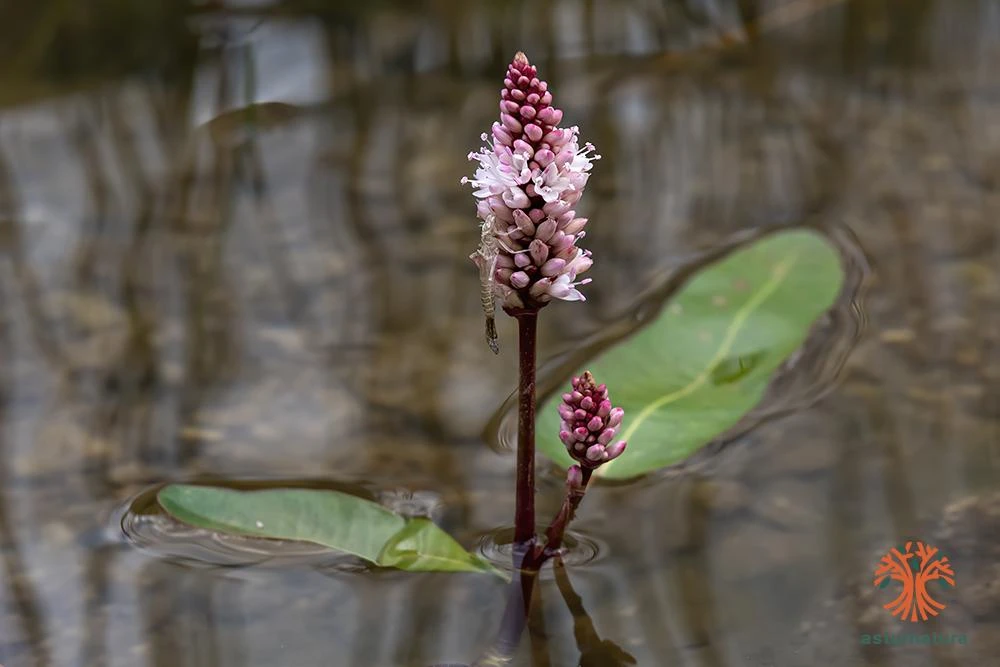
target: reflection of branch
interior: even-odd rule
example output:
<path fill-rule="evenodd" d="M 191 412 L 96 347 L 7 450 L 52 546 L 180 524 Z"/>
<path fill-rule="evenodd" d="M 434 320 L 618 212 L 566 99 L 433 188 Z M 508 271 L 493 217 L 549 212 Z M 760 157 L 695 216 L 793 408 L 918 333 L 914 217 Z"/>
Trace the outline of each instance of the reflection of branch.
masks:
<path fill-rule="evenodd" d="M 28 253 L 22 236 L 19 218 L 20 208 L 15 180 L 0 145 L 0 250 L 5 250 L 13 268 L 14 278 L 18 282 L 27 318 L 26 324 L 31 330 L 33 342 L 49 363 L 58 368 L 65 368 L 65 363 L 56 338 L 52 333 L 55 329 L 49 323 L 45 313 L 38 279 L 27 262 Z"/>
<path fill-rule="evenodd" d="M 0 556 L 5 574 L 0 580 L 7 582 L 10 598 L 15 606 L 15 617 L 23 626 L 25 638 L 30 645 L 35 658 L 34 663 L 37 667 L 48 667 L 52 662 L 46 645 L 42 611 L 22 562 L 16 545 L 14 532 L 7 519 L 8 514 L 5 505 L 4 494 L 0 491 Z"/>
<path fill-rule="evenodd" d="M 86 557 L 85 576 L 85 612 L 83 620 L 84 635 L 81 649 L 82 657 L 82 664 L 91 665 L 108 664 L 109 660 L 106 642 L 107 616 L 105 606 L 108 602 L 109 586 L 108 572 L 114 569 L 115 546 L 103 545 L 89 552 Z"/>
<path fill-rule="evenodd" d="M 488 667 L 505 664 L 511 659 L 520 641 L 530 609 L 532 595 L 538 572 L 533 569 L 524 569 L 516 568 L 510 584 L 507 601 L 497 639 L 493 647 L 471 667 Z M 513 562 L 524 564 L 529 553 L 527 546 L 514 544 Z"/>
<path fill-rule="evenodd" d="M 16 620 L 23 625 L 24 637 L 31 646 L 35 658 L 34 663 L 37 667 L 48 667 L 52 662 L 45 640 L 42 609 L 37 600 L 29 575 L 24 566 L 17 545 L 15 532 L 8 519 L 4 487 L 8 479 L 5 463 L 5 441 L 0 438 L 0 562 L 5 573 L 5 577 L 0 577 L 0 582 L 6 582 L 9 593 L 9 598 L 13 603 Z M 8 336 L 8 331 L 5 323 L 0 323 L 0 350 L 4 351 L 4 358 L 9 359 L 15 358 L 13 346 Z M 0 384 L 0 423 L 3 422 L 7 399 L 7 386 Z M 5 295 L 0 289 L 0 299 Z M 5 375 L 0 375 L 0 382 L 4 379 Z"/>
<path fill-rule="evenodd" d="M 636 665 L 636 659 L 612 641 L 600 638 L 592 621 L 583 606 L 582 599 L 573 589 L 561 557 L 557 558 L 553 564 L 557 585 L 574 619 L 574 634 L 581 657 L 578 663 L 580 667 L 615 667 L 623 665 Z"/>
<path fill-rule="evenodd" d="M 574 634 L 581 657 L 578 663 L 579 667 L 619 667 L 636 664 L 636 658 L 611 641 L 601 639 L 578 594 L 573 589 L 561 557 L 557 556 L 553 562 L 557 585 L 574 619 Z M 488 652 L 471 667 L 489 667 L 507 664 L 515 653 L 529 616 L 533 590 L 538 574 L 537 565 L 533 565 L 517 570 L 509 588 L 508 598 L 497 640 Z M 532 657 L 545 657 L 533 655 L 542 652 L 534 651 Z"/>

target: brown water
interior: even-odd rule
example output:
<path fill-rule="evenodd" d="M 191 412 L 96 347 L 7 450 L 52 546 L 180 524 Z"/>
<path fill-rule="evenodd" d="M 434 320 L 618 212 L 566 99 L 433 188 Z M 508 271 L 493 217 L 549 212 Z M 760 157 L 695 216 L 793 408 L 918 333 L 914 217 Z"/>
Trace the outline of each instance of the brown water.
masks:
<path fill-rule="evenodd" d="M 557 304 L 540 317 L 542 358 L 554 359 L 643 313 L 636 300 L 736 235 L 796 223 L 824 229 L 843 249 L 868 322 L 857 342 L 858 313 L 843 301 L 784 376 L 785 400 L 761 408 L 765 419 L 689 470 L 590 490 L 574 528 L 582 554 L 559 580 L 547 573 L 517 666 L 988 665 L 1000 652 L 1000 497 L 987 493 L 1000 480 L 1000 68 L 1000 4 L 986 0 L 605 1 L 557 2 L 232 2 L 229 11 L 185 11 L 180 3 L 102 1 L 84 7 L 52 0 L 0 7 L 0 663 L 6 667 L 131 666 L 416 666 L 475 660 L 494 638 L 504 605 L 502 583 L 483 576 L 362 571 L 332 554 L 296 548 L 277 554 L 194 539 L 124 509 L 157 483 L 190 479 L 285 480 L 353 490 L 433 518 L 464 544 L 488 552 L 512 515 L 512 459 L 494 418 L 515 384 L 512 323 L 502 317 L 500 358 L 484 345 L 475 271 L 466 258 L 477 242 L 465 156 L 491 120 L 504 61 L 521 48 L 541 67 L 570 118 L 603 153 L 584 201 L 596 262 L 586 304 Z M 958 581 L 940 618 L 919 630 L 968 634 L 965 646 L 863 647 L 859 634 L 914 629 L 890 617 L 870 582 L 880 554 L 915 535 L 949 551 Z M 542 471 L 538 513 L 548 517 L 561 499 L 559 478 Z"/>

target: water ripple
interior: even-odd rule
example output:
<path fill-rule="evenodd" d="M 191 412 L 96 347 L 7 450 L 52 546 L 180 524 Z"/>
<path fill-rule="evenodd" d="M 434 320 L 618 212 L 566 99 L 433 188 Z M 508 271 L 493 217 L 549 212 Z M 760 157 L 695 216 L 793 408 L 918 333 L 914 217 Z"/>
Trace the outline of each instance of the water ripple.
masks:
<path fill-rule="evenodd" d="M 513 526 L 494 530 L 481 536 L 473 551 L 500 569 L 508 573 L 514 571 L 512 551 L 514 531 Z M 607 553 L 607 548 L 600 542 L 575 530 L 566 530 L 563 541 L 564 552 L 562 559 L 566 565 L 578 566 L 595 561 Z M 551 568 L 544 568 L 539 575 L 544 579 L 551 576 Z M 544 534 L 544 525 L 538 528 L 538 534 Z"/>

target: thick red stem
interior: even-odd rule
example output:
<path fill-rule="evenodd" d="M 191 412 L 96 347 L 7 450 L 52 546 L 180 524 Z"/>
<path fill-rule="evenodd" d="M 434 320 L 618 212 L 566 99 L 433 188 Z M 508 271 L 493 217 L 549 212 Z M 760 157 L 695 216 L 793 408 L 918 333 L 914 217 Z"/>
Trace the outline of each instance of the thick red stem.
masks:
<path fill-rule="evenodd" d="M 535 512 L 534 503 L 535 469 L 536 352 L 538 309 L 523 309 L 514 314 L 518 322 L 519 342 L 518 439 L 516 473 L 515 545 L 529 545 L 535 540 Z"/>

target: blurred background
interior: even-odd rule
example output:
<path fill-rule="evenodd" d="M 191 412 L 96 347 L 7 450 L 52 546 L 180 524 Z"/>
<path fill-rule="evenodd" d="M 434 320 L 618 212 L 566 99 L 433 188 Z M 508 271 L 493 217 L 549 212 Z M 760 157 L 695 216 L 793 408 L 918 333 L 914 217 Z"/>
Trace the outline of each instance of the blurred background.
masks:
<path fill-rule="evenodd" d="M 567 571 L 578 600 L 547 576 L 517 666 L 988 665 L 1000 652 L 1000 274 L 1000 3 L 990 0 L 305 0 L 184 3 L 179 0 L 40 0 L 0 4 L 0 662 L 6 667 L 422 666 L 472 661 L 491 644 L 503 609 L 503 584 L 481 576 L 362 571 L 322 552 L 268 552 L 178 529 L 150 509 L 150 486 L 173 480 L 265 480 L 349 488 L 405 510 L 430 515 L 464 544 L 491 556 L 512 514 L 513 461 L 490 427 L 515 383 L 513 324 L 501 316 L 501 357 L 485 347 L 476 272 L 467 257 L 479 240 L 466 156 L 493 120 L 504 67 L 517 49 L 530 55 L 567 116 L 603 154 L 581 204 L 596 262 L 586 304 L 555 304 L 540 319 L 541 359 L 569 350 L 630 315 L 642 291 L 739 234 L 800 223 L 824 231 L 843 249 L 851 289 L 793 374 L 824 399 L 742 434 L 696 470 L 592 489 L 576 525 L 579 552 Z M 872 590 L 871 575 L 881 553 L 913 536 L 941 547 L 954 562 L 957 583 L 945 612 L 922 630 L 968 634 L 966 646 L 862 647 L 858 634 L 902 630 Z M 559 475 L 542 468 L 538 512 L 548 516 L 562 499 Z M 822 350 L 840 354 L 832 370 Z"/>

